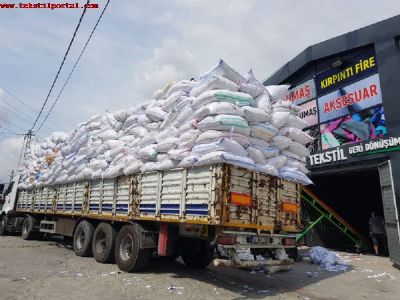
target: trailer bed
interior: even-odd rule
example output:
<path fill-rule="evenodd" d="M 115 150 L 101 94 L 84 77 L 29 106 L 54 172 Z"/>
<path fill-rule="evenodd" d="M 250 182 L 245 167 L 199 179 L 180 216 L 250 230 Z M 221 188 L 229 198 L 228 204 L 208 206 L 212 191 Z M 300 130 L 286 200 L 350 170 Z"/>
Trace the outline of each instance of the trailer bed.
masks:
<path fill-rule="evenodd" d="M 19 190 L 17 200 L 16 211 L 34 214 L 69 216 L 77 218 L 82 217 L 115 221 L 138 220 L 212 225 L 237 228 L 251 228 L 270 233 L 279 232 L 300 232 L 300 185 L 277 177 L 226 164 L 215 164 L 199 167 L 150 172 L 108 179 L 79 181 L 71 183 L 42 187 L 29 190 Z"/>

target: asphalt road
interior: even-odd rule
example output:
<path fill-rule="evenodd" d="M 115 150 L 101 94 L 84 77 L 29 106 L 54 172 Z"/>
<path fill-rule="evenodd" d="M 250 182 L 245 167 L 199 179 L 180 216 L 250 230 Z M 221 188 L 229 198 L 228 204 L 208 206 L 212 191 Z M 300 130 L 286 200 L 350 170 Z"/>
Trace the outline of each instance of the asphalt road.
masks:
<path fill-rule="evenodd" d="M 71 248 L 70 242 L 57 239 L 42 241 L 25 241 L 16 236 L 0 237 L 0 299 L 155 299 L 296 299 L 394 299 L 398 300 L 400 293 L 400 271 L 392 266 L 387 258 L 363 255 L 340 253 L 350 265 L 346 272 L 329 272 L 307 261 L 296 263 L 293 270 L 269 275 L 263 273 L 225 268 L 215 268 L 211 266 L 204 270 L 190 270 L 179 262 L 164 262 L 153 260 L 145 271 L 131 274 L 120 272 L 115 264 L 99 264 L 92 258 L 76 257 Z"/>

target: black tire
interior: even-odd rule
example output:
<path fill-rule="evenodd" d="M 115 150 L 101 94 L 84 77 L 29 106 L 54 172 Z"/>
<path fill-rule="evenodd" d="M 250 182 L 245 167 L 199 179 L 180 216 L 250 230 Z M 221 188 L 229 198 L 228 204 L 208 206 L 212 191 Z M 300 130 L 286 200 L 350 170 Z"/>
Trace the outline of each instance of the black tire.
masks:
<path fill-rule="evenodd" d="M 187 266 L 191 268 L 206 268 L 211 262 L 214 256 L 214 248 L 210 244 L 210 243 L 204 240 L 194 239 L 186 239 L 185 242 L 185 248 L 182 254 L 182 259 Z"/>
<path fill-rule="evenodd" d="M 0 217 L 0 236 L 4 236 L 8 234 L 7 226 L 8 224 L 9 219 L 7 215 L 3 215 L 1 216 Z"/>
<path fill-rule="evenodd" d="M 38 237 L 39 233 L 40 232 L 35 232 L 35 228 L 34 228 L 36 221 L 32 216 L 28 215 L 24 220 L 22 227 L 21 235 L 22 239 L 27 240 L 32 240 Z"/>
<path fill-rule="evenodd" d="M 293 259 L 295 261 L 299 261 L 299 253 L 297 248 L 289 248 L 287 249 L 286 250 L 287 254 L 289 258 Z"/>
<path fill-rule="evenodd" d="M 73 239 L 73 247 L 74 251 L 77 256 L 86 257 L 92 256 L 92 244 L 93 236 L 95 229 L 93 225 L 89 222 L 85 220 L 79 223 L 75 230 L 74 236 Z"/>
<path fill-rule="evenodd" d="M 115 229 L 111 224 L 103 222 L 98 225 L 94 233 L 92 244 L 92 248 L 93 256 L 97 262 L 106 263 L 114 261 L 115 257 L 115 243 L 117 235 L 117 231 Z"/>
<path fill-rule="evenodd" d="M 120 270 L 127 272 L 133 272 L 138 271 L 146 267 L 152 252 L 152 249 L 144 248 L 146 249 L 140 249 L 140 247 L 142 236 L 142 228 L 137 224 L 130 224 L 122 227 L 117 236 L 115 250 L 115 259 L 118 266 Z"/>

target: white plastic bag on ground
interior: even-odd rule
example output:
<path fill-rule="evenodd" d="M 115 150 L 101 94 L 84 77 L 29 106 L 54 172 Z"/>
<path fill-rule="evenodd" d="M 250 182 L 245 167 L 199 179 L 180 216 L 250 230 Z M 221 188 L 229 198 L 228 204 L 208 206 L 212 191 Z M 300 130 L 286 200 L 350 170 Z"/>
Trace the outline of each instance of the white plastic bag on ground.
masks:
<path fill-rule="evenodd" d="M 209 116 L 204 119 L 197 124 L 198 129 L 202 131 L 210 130 L 229 131 L 246 135 L 250 135 L 250 128 L 248 125 L 247 121 L 243 118 L 239 116 L 229 115 L 218 115 L 214 116 Z"/>
<path fill-rule="evenodd" d="M 222 76 L 215 74 L 217 75 L 214 75 L 210 78 L 201 82 L 195 87 L 191 90 L 190 95 L 190 96 L 194 96 L 196 97 L 202 94 L 207 91 L 211 90 L 215 90 L 217 89 L 221 90 L 238 91 L 239 87 L 239 86 L 230 80 Z"/>
<path fill-rule="evenodd" d="M 336 264 L 337 260 L 337 257 L 335 253 L 328 250 L 322 247 L 318 246 L 311 248 L 308 253 L 314 264 L 328 265 L 332 265 Z"/>
<path fill-rule="evenodd" d="M 197 109 L 212 102 L 228 102 L 240 107 L 245 106 L 252 106 L 254 101 L 252 96 L 248 94 L 239 92 L 234 92 L 226 90 L 210 90 L 200 95 L 193 103 L 193 107 Z"/>

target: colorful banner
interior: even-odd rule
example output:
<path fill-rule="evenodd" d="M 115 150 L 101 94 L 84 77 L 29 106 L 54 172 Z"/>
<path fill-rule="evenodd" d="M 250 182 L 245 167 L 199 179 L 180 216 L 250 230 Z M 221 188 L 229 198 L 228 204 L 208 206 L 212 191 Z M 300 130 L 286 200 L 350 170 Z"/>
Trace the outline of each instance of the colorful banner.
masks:
<path fill-rule="evenodd" d="M 322 148 L 323 150 L 347 144 L 360 142 L 382 137 L 386 135 L 387 131 L 384 114 L 383 106 L 379 106 L 358 113 L 335 120 L 325 124 L 320 125 L 321 139 Z"/>
<path fill-rule="evenodd" d="M 367 78 L 342 88 L 334 92 L 318 98 L 319 118 L 321 123 L 366 109 L 370 107 L 378 105 L 382 103 L 382 96 L 380 86 L 379 75 L 376 74 Z"/>
<path fill-rule="evenodd" d="M 299 105 L 307 101 L 316 97 L 315 81 L 312 79 L 309 80 L 295 87 L 291 88 L 288 92 L 288 94 L 286 94 L 285 99 L 290 101 L 297 105 Z"/>
<path fill-rule="evenodd" d="M 317 103 L 315 99 L 313 100 L 308 102 L 301 105 L 300 104 L 301 110 L 298 116 L 303 120 L 307 122 L 309 126 L 312 126 L 318 123 L 318 116 Z"/>
<path fill-rule="evenodd" d="M 327 71 L 321 73 L 316 75 L 315 82 L 317 94 L 319 96 L 331 92 L 351 83 L 369 76 L 373 74 L 377 73 L 377 66 L 376 62 L 374 49 L 371 49 L 353 58 L 349 59 L 344 59 L 341 66 L 337 68 L 332 68 Z"/>

